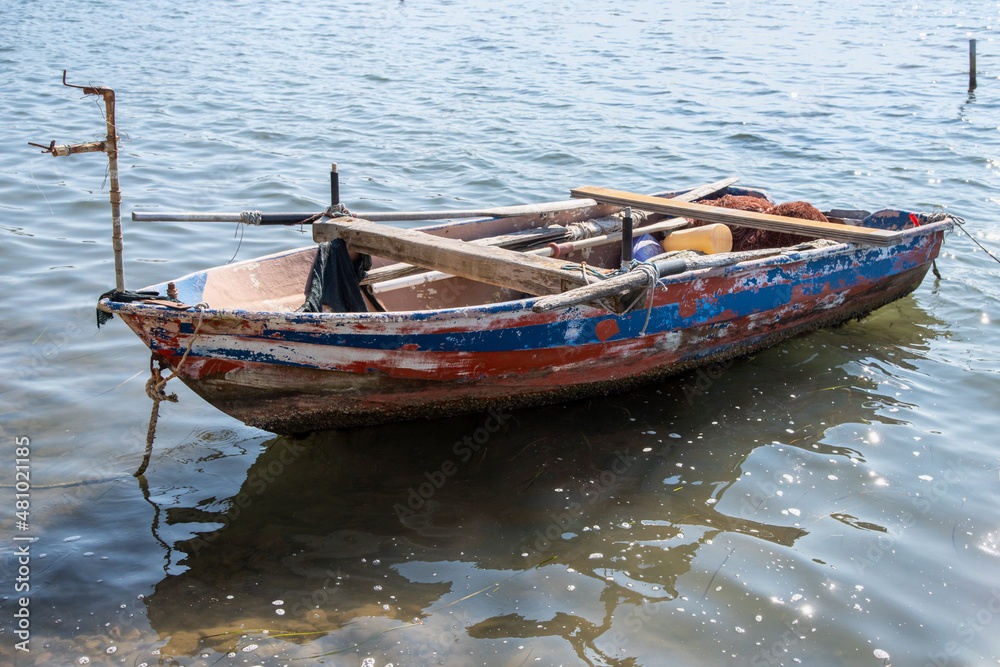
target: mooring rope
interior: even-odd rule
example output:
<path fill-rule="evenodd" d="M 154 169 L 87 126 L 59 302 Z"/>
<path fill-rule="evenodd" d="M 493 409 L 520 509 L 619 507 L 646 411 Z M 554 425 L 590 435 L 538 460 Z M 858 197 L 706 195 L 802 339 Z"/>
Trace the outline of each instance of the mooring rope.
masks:
<path fill-rule="evenodd" d="M 950 217 L 961 230 L 992 259 L 1000 264 L 1000 259 L 992 253 L 981 243 L 967 231 L 963 225 L 966 221 L 965 219 L 955 215 L 943 214 L 937 214 L 946 217 Z M 930 222 L 935 221 L 932 216 Z"/>
<path fill-rule="evenodd" d="M 161 376 L 161 371 L 168 366 L 163 360 L 158 361 L 155 355 L 151 355 L 150 364 L 150 378 L 147 382 L 145 388 L 147 395 L 153 402 L 147 433 L 146 444 L 142 462 L 139 468 L 133 475 L 140 478 L 149 465 L 158 419 L 160 401 L 178 402 L 177 394 L 167 394 L 164 388 L 167 382 L 178 375 L 186 360 L 201 329 L 207 304 L 201 302 L 195 306 L 199 313 L 198 320 L 192 335 L 175 371 L 165 378 Z"/>

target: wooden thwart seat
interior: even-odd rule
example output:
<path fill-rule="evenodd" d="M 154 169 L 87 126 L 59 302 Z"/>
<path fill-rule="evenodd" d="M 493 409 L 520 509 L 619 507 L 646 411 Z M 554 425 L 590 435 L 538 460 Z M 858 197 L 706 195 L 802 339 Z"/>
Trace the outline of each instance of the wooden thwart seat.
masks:
<path fill-rule="evenodd" d="M 424 267 L 453 275 L 536 295 L 555 294 L 587 284 L 579 264 L 564 260 L 525 254 L 510 250 L 431 235 L 417 230 L 400 228 L 349 217 L 342 217 L 323 220 L 313 225 L 313 238 L 317 243 L 342 238 L 353 251 Z"/>

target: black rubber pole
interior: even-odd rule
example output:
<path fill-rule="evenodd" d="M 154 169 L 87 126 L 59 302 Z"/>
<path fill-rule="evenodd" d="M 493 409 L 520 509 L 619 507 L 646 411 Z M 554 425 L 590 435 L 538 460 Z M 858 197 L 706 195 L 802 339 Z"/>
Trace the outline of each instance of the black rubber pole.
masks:
<path fill-rule="evenodd" d="M 262 213 L 259 225 L 287 225 L 310 224 L 323 212 L 311 213 L 282 213 Z"/>
<path fill-rule="evenodd" d="M 630 267 L 633 259 L 633 219 L 630 207 L 625 207 L 623 212 L 622 237 L 621 241 L 622 245 L 621 250 L 622 268 L 626 269 Z"/>
<path fill-rule="evenodd" d="M 330 177 L 331 199 L 331 206 L 335 207 L 340 204 L 339 179 L 337 164 L 333 163 L 331 168 Z"/>

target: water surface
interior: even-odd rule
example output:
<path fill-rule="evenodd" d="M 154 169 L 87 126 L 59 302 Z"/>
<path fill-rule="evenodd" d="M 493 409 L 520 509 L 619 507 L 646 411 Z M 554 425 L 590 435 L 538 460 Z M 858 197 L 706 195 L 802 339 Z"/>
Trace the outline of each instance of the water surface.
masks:
<path fill-rule="evenodd" d="M 595 185 L 642 192 L 693 186 L 733 175 L 782 201 L 807 200 L 822 208 L 945 210 L 966 218 L 968 232 L 997 255 L 1000 237 L 1000 110 L 997 3 L 810 2 L 580 3 L 274 2 L 0 2 L 0 288 L 0 432 L 7 508 L 2 549 L 0 656 L 16 664 L 358 665 L 370 657 L 376 665 L 884 665 L 972 665 L 993 664 L 1000 655 L 1000 510 L 996 434 L 1000 429 L 998 265 L 960 231 L 949 236 L 937 269 L 914 294 L 858 322 L 798 338 L 756 355 L 621 395 L 517 412 L 282 438 L 235 423 L 178 385 L 179 403 L 162 405 L 153 460 L 142 482 L 130 477 L 141 459 L 151 404 L 143 392 L 149 353 L 119 321 L 95 328 L 95 298 L 113 284 L 105 162 L 97 154 L 51 159 L 25 143 L 95 141 L 103 132 L 101 109 L 59 81 L 111 85 L 118 94 L 124 210 L 320 210 L 326 203 L 330 162 L 339 163 L 344 202 L 355 210 L 403 210 L 514 204 L 563 199 L 574 186 Z M 126 281 L 132 289 L 226 262 L 310 243 L 301 230 L 125 221 Z M 15 650 L 14 438 L 31 442 L 31 652 Z M 968 39 L 978 39 L 979 88 L 968 91 Z"/>

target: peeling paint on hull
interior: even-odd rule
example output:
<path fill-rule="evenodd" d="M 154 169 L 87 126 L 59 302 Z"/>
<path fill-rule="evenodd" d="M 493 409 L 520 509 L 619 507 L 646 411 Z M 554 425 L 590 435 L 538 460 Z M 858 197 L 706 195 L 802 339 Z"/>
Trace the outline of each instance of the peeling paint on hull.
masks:
<path fill-rule="evenodd" d="M 846 244 L 661 279 L 651 308 L 620 316 L 586 306 L 541 315 L 530 311 L 535 299 L 433 311 L 347 314 L 313 314 L 209 309 L 192 343 L 198 315 L 143 303 L 118 304 L 102 301 L 102 307 L 121 316 L 154 353 L 166 360 L 174 371 L 188 345 L 192 348 L 178 376 L 209 403 L 247 424 L 277 433 L 292 433 L 544 404 L 627 389 L 689 369 L 752 352 L 787 338 L 864 315 L 911 292 L 921 283 L 950 225 L 937 222 L 890 248 L 868 248 Z"/>

